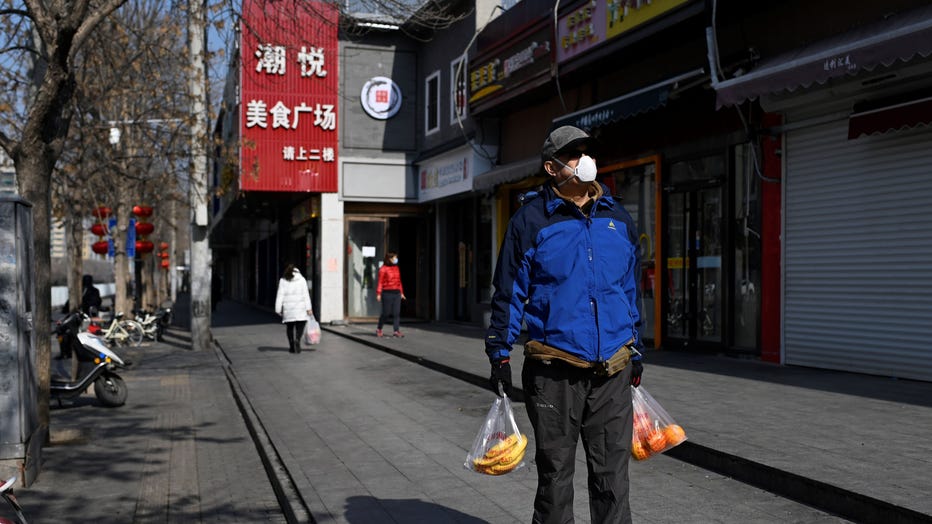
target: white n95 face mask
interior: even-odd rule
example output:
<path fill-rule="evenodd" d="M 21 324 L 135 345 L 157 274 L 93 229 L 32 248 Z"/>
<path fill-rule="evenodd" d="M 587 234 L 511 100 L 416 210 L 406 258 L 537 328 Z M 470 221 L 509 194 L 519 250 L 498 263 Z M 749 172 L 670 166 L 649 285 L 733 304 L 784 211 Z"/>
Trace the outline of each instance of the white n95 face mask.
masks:
<path fill-rule="evenodd" d="M 575 175 L 581 182 L 591 182 L 596 179 L 597 171 L 597 166 L 595 160 L 589 156 L 584 154 L 580 157 L 575 170 Z"/>
<path fill-rule="evenodd" d="M 597 171 L 597 166 L 594 159 L 587 155 L 583 154 L 580 157 L 576 167 L 573 171 L 574 177 L 585 183 L 591 182 L 596 179 Z M 569 168 L 569 166 L 556 158 L 552 159 L 567 168 Z M 559 184 L 560 185 L 564 184 L 573 178 L 572 176 Z"/>

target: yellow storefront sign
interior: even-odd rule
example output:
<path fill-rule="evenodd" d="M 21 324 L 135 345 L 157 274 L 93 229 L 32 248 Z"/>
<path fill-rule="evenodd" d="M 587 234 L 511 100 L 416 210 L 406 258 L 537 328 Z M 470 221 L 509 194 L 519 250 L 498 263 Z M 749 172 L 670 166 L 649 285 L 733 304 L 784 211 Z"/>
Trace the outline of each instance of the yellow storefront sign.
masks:
<path fill-rule="evenodd" d="M 611 39 L 669 11 L 674 8 L 689 2 L 691 0 L 654 0 L 650 2 L 643 1 L 633 2 L 629 0 L 606 0 L 607 10 L 606 39 Z"/>

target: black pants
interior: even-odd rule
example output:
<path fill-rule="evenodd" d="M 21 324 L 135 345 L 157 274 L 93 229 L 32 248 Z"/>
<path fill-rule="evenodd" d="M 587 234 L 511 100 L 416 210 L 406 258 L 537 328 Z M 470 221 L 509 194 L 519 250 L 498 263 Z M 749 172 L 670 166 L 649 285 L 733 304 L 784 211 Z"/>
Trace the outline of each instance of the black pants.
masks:
<path fill-rule="evenodd" d="M 378 323 L 378 329 L 382 330 L 384 323 L 385 325 L 391 316 L 392 319 L 394 331 L 399 331 L 400 327 L 400 318 L 401 296 L 400 290 L 383 290 L 381 300 L 382 304 L 382 308 Z"/>
<path fill-rule="evenodd" d="M 630 523 L 628 467 L 632 434 L 633 415 L 630 385 L 631 366 L 611 377 L 600 377 L 589 371 L 555 361 L 548 364 L 526 358 L 521 376 L 526 399 L 526 407 L 536 440 L 536 463 L 538 471 L 538 485 L 534 506 L 533 523 L 564 523 L 573 521 L 573 482 L 578 437 L 582 436 L 587 463 L 590 516 L 592 523 Z"/>
<path fill-rule="evenodd" d="M 287 336 L 289 343 L 289 350 L 293 351 L 298 349 L 300 344 L 301 338 L 303 335 L 307 320 L 303 320 L 301 321 L 285 322 Z"/>

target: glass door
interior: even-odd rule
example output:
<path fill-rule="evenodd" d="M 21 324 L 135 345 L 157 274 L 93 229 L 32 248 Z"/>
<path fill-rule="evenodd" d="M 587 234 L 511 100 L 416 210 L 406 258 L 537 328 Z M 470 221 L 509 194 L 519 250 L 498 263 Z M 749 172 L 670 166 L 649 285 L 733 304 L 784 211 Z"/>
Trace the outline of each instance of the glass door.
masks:
<path fill-rule="evenodd" d="M 385 255 L 385 239 L 388 222 L 385 218 L 355 218 L 347 220 L 347 256 L 346 291 L 347 317 L 352 318 L 376 318 L 380 315 L 381 309 L 376 297 L 378 271 Z"/>
<path fill-rule="evenodd" d="M 724 180 L 724 156 L 715 156 L 671 165 L 671 184 L 667 186 L 666 227 L 666 254 L 665 311 L 664 316 L 666 337 L 672 345 L 688 346 L 693 343 L 720 344 L 724 343 L 722 305 L 723 274 Z"/>

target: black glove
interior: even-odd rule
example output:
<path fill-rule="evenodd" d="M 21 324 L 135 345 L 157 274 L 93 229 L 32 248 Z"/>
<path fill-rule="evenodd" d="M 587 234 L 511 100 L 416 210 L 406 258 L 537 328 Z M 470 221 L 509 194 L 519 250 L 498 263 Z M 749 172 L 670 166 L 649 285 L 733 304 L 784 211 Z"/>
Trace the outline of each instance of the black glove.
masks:
<path fill-rule="evenodd" d="M 502 392 L 506 395 L 510 395 L 512 387 L 512 375 L 509 357 L 491 362 L 491 367 L 490 384 L 492 389 L 497 395 L 501 394 L 499 390 L 499 383 L 502 387 Z"/>
<path fill-rule="evenodd" d="M 630 384 L 634 387 L 639 387 L 641 382 L 641 378 L 643 371 L 643 366 L 640 358 L 631 361 L 632 371 L 631 380 Z"/>

